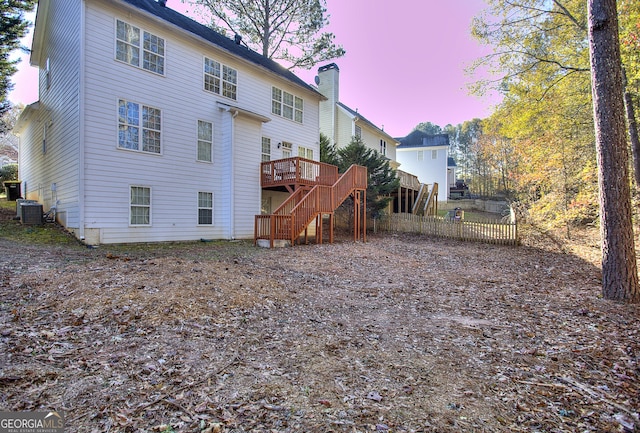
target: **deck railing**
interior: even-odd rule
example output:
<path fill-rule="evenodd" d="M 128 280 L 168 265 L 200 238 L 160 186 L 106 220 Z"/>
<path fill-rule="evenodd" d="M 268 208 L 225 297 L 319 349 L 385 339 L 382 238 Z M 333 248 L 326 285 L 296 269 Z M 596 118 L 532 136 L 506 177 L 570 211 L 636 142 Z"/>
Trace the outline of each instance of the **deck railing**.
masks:
<path fill-rule="evenodd" d="M 405 188 L 416 190 L 421 187 L 421 183 L 415 175 L 405 172 L 401 170 L 396 170 L 397 176 L 400 182 L 400 187 Z"/>
<path fill-rule="evenodd" d="M 261 176 L 261 186 L 265 188 L 278 186 L 295 185 L 305 185 L 309 186 L 320 185 L 331 185 L 337 181 L 339 175 L 337 166 L 332 165 L 299 157 L 293 157 L 278 160 L 262 162 L 260 170 Z"/>
<path fill-rule="evenodd" d="M 274 240 L 289 240 L 293 246 L 295 241 L 315 219 L 320 214 L 333 212 L 354 190 L 366 190 L 367 184 L 367 167 L 353 165 L 330 186 L 318 184 L 309 190 L 298 189 L 292 194 L 270 215 L 256 215 L 254 239 L 269 239 L 272 247 Z"/>

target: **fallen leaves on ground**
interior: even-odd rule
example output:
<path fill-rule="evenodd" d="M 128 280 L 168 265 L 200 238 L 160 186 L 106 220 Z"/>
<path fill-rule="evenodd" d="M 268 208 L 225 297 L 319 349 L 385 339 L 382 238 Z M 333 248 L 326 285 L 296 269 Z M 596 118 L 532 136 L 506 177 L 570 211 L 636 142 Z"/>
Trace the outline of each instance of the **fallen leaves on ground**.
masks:
<path fill-rule="evenodd" d="M 249 243 L 181 244 L 175 251 L 115 253 L 102 249 L 68 249 L 16 245 L 0 241 L 2 264 L 0 321 L 0 403 L 3 410 L 22 411 L 53 409 L 64 411 L 69 432 L 505 432 L 632 432 L 640 430 L 639 307 L 601 300 L 598 267 L 573 255 L 532 247 L 502 247 L 406 235 L 370 235 L 367 243 L 342 242 L 271 250 L 255 248 Z"/>

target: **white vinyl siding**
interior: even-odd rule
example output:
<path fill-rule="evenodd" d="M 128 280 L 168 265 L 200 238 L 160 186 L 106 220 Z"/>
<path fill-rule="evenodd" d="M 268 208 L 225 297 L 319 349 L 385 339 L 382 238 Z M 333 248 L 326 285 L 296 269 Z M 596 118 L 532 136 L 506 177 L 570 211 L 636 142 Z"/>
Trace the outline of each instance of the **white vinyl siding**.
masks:
<path fill-rule="evenodd" d="M 204 57 L 204 90 L 235 100 L 237 99 L 237 90 L 238 74 L 237 70 L 226 65 L 220 63 L 212 59 Z"/>
<path fill-rule="evenodd" d="M 210 122 L 202 121 L 198 120 L 198 131 L 197 154 L 197 161 L 212 162 L 213 138 L 213 124 Z"/>
<path fill-rule="evenodd" d="M 198 225 L 213 225 L 213 192 L 198 192 Z"/>
<path fill-rule="evenodd" d="M 133 102 L 120 99 L 118 105 L 118 147 L 123 149 L 160 154 L 161 152 L 161 110 Z"/>
<path fill-rule="evenodd" d="M 131 186 L 130 191 L 130 223 L 132 226 L 139 225 L 151 225 L 151 188 L 139 186 Z"/>
<path fill-rule="evenodd" d="M 116 59 L 134 66 L 162 75 L 164 75 L 165 53 L 165 44 L 164 39 L 118 19 L 116 25 Z"/>
<path fill-rule="evenodd" d="M 217 47 L 147 15 L 131 13 L 126 3 L 89 0 L 50 0 L 49 14 L 56 20 L 39 23 L 45 31 L 40 76 L 40 106 L 46 108 L 50 118 L 46 119 L 44 109 L 24 134 L 30 139 L 20 151 L 28 158 L 20 168 L 30 192 L 46 198 L 52 197 L 51 184 L 56 183 L 59 214 L 77 237 L 81 226 L 88 243 L 96 242 L 101 244 L 209 239 L 252 239 L 255 219 L 261 208 L 260 167 L 262 137 L 271 137 L 271 159 L 281 157 L 276 144 L 283 140 L 310 148 L 318 156 L 319 95 L 279 76 L 264 73 L 264 69 L 250 64 Z M 119 99 L 160 110 L 161 155 L 122 149 L 117 146 Z M 154 74 L 114 58 L 116 19 L 165 39 L 165 76 Z M 224 98 L 203 90 L 203 57 L 211 58 L 238 71 L 237 105 L 246 111 L 239 114 L 219 104 Z M 304 99 L 304 124 L 270 114 L 272 86 Z M 131 185 L 151 188 L 150 225 L 131 225 Z M 198 119 L 212 123 L 212 163 L 197 162 Z M 197 192 L 213 193 L 212 225 L 197 225 Z M 52 86 L 45 90 L 45 59 L 50 56 Z M 48 123 L 46 155 L 42 155 L 43 124 Z M 269 117 L 269 122 L 262 122 L 251 113 Z M 286 194 L 273 202 L 274 209 Z M 53 204 L 45 200 L 45 211 Z"/>

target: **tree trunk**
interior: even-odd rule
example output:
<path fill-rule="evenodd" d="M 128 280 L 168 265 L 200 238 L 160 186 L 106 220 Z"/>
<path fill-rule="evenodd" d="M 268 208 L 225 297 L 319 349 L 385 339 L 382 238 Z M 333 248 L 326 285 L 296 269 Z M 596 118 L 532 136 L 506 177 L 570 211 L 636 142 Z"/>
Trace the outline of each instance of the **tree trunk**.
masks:
<path fill-rule="evenodd" d="M 623 97 L 622 70 L 619 43 L 616 0 L 588 0 L 589 32 L 593 102 L 598 166 L 598 173 L 601 235 L 602 239 L 602 291 L 604 298 L 629 302 L 640 302 L 640 297 L 632 220 L 625 119 L 625 111 Z"/>
<path fill-rule="evenodd" d="M 632 155 L 633 159 L 633 172 L 636 186 L 636 190 L 640 190 L 640 141 L 633 103 L 632 96 L 628 89 L 625 71 L 623 70 L 624 99 L 625 103 L 628 127 L 631 144 Z"/>

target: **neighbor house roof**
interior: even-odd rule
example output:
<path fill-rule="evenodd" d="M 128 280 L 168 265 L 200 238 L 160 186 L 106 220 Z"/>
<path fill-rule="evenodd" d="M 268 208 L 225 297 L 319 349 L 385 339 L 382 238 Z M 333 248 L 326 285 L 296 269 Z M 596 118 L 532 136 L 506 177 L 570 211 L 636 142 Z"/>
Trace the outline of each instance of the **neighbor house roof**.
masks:
<path fill-rule="evenodd" d="M 457 167 L 457 165 L 453 157 L 448 157 L 448 167 Z"/>
<path fill-rule="evenodd" d="M 438 134 L 432 135 L 419 130 L 413 130 L 410 134 L 403 138 L 397 139 L 400 142 L 399 149 L 406 148 L 429 147 L 449 146 L 449 134 Z"/>
<path fill-rule="evenodd" d="M 391 141 L 397 145 L 398 141 L 392 137 L 383 130 L 367 119 L 360 114 L 359 112 L 352 109 L 340 102 L 338 102 L 337 105 L 344 110 L 356 121 L 360 121 L 366 124 L 372 128 L 376 130 L 382 135 L 386 136 Z"/>

